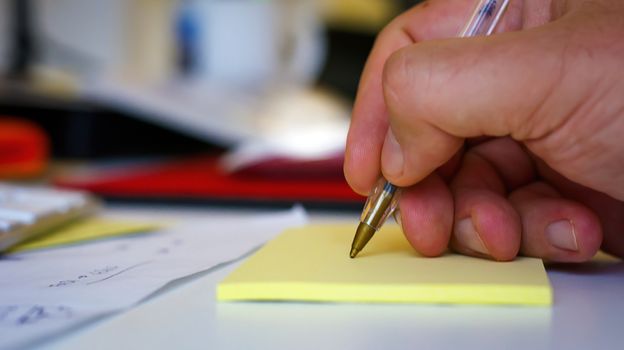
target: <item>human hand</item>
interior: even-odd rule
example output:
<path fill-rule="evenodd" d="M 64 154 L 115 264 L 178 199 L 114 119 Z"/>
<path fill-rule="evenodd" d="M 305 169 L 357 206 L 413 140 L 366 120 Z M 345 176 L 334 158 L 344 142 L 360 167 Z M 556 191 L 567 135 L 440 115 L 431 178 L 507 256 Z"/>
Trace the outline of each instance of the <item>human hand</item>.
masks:
<path fill-rule="evenodd" d="M 617 0 L 528 0 L 512 2 L 499 28 L 504 33 L 488 37 L 453 39 L 470 14 L 474 1 L 450 0 L 433 0 L 419 5 L 396 19 L 380 34 L 362 76 L 349 133 L 344 169 L 349 185 L 360 194 L 367 194 L 381 174 L 395 185 L 405 187 L 400 203 L 403 230 L 413 247 L 426 256 L 442 254 L 448 246 L 461 253 L 499 260 L 511 260 L 519 253 L 552 261 L 573 262 L 588 260 L 600 248 L 624 258 L 624 72 L 621 68 L 624 57 L 624 3 Z"/>

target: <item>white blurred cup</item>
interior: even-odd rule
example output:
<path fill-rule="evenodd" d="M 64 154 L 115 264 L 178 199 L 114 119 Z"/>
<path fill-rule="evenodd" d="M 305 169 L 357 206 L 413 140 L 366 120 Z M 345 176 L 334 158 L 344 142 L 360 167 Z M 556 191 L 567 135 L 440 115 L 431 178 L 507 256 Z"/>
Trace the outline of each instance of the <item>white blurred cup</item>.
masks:
<path fill-rule="evenodd" d="M 322 29 L 316 8 L 316 0 L 191 0 L 194 16 L 197 22 L 197 36 L 196 65 L 194 72 L 199 79 L 232 86 L 258 87 L 273 86 L 277 84 L 306 85 L 317 77 L 325 56 L 325 44 Z"/>

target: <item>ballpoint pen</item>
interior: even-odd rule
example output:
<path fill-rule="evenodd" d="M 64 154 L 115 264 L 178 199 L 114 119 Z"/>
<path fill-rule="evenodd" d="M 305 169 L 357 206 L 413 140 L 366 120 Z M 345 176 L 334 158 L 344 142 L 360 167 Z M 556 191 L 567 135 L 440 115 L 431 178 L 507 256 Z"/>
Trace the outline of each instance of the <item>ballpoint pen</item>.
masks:
<path fill-rule="evenodd" d="M 381 227 L 389 216 L 393 214 L 398 204 L 398 200 L 401 190 L 396 186 L 382 178 L 381 178 L 367 199 L 350 251 L 350 257 L 355 258 L 373 236 Z M 492 34 L 509 4 L 510 0 L 479 0 L 477 5 L 470 19 L 459 35 L 459 37 L 468 37 Z"/>

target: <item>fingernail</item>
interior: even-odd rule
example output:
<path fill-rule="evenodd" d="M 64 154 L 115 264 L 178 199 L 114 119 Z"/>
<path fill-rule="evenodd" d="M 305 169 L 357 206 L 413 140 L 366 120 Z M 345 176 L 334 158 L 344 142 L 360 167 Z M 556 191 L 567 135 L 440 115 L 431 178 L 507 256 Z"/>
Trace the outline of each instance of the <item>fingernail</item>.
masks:
<path fill-rule="evenodd" d="M 455 237 L 459 244 L 471 250 L 481 254 L 490 255 L 485 245 L 480 236 L 474 227 L 473 223 L 471 218 L 467 218 L 456 222 L 454 232 Z"/>
<path fill-rule="evenodd" d="M 382 166 L 384 175 L 391 177 L 395 176 L 399 176 L 402 174 L 403 170 L 404 159 L 402 150 L 394 134 L 390 128 L 386 135 L 383 147 L 382 162 Z"/>
<path fill-rule="evenodd" d="M 550 224 L 546 229 L 546 236 L 551 245 L 558 248 L 571 251 L 578 251 L 578 245 L 574 227 L 569 220 L 561 220 Z"/>

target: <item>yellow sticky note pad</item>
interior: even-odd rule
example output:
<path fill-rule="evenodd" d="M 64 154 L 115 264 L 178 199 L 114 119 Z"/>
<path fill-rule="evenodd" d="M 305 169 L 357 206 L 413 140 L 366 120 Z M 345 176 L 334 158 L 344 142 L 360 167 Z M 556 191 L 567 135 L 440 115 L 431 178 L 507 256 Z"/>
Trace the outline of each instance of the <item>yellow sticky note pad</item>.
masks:
<path fill-rule="evenodd" d="M 51 231 L 24 242 L 10 249 L 7 253 L 13 253 L 54 247 L 119 236 L 139 233 L 144 232 L 151 232 L 160 225 L 153 223 L 135 221 L 94 218 L 86 218 L 79 220 L 70 222 Z"/>
<path fill-rule="evenodd" d="M 327 226 L 308 226 L 287 231 L 261 249 L 217 286 L 217 298 L 221 301 L 236 301 L 249 300 L 339 302 L 486 304 L 552 305 L 552 291 L 542 261 L 531 258 L 518 258 L 512 262 L 496 262 L 452 254 L 436 258 L 426 258 L 419 255 L 410 246 L 397 226 L 387 226 L 377 233 L 356 259 L 350 259 L 348 255 L 355 228 L 349 225 L 331 225 Z"/>

